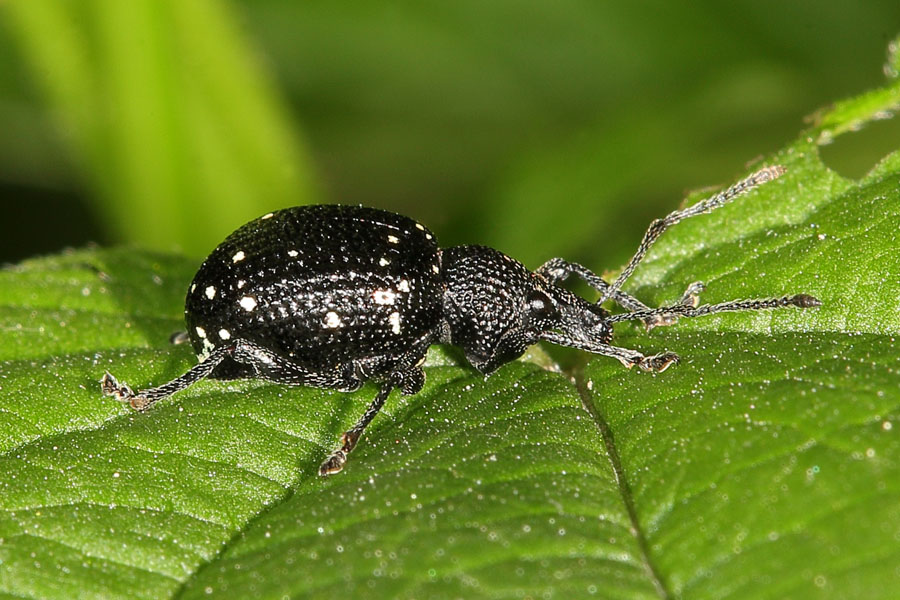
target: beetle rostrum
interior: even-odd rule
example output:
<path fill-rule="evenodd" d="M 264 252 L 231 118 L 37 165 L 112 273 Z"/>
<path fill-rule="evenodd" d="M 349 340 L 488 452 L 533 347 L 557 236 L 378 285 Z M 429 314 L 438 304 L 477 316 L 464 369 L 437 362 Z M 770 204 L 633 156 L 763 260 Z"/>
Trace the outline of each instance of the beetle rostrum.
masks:
<path fill-rule="evenodd" d="M 340 446 L 320 465 L 322 476 L 340 472 L 367 425 L 372 421 L 394 388 L 409 396 L 424 387 L 423 361 L 428 347 L 436 342 L 460 346 L 472 367 L 486 375 L 522 355 L 529 346 L 543 340 L 614 358 L 626 366 L 660 373 L 679 358 L 669 351 L 649 356 L 611 344 L 615 322 L 637 320 L 650 327 L 674 324 L 678 319 L 731 311 L 820 306 L 819 300 L 807 294 L 699 305 L 698 296 L 705 286 L 693 282 L 675 304 L 652 309 L 620 289 L 661 233 L 683 219 L 714 210 L 759 185 L 780 176 L 784 170 L 776 166 L 763 169 L 713 197 L 652 223 L 633 258 L 611 284 L 581 265 L 556 258 L 532 272 L 511 257 L 485 246 L 469 245 L 440 249 L 431 231 L 411 219 L 385 211 L 357 206 L 314 205 L 290 208 L 264 215 L 233 232 L 205 260 L 190 285 L 185 304 L 186 331 L 200 362 L 170 383 L 136 392 L 106 372 L 101 382 L 102 390 L 140 411 L 206 377 L 221 379 L 257 378 L 288 385 L 306 385 L 349 392 L 359 389 L 368 378 L 380 381 L 379 392 L 355 425 L 341 435 Z M 599 301 L 590 302 L 557 284 L 575 274 L 600 293 Z M 600 305 L 610 299 L 625 310 L 612 315 Z"/>

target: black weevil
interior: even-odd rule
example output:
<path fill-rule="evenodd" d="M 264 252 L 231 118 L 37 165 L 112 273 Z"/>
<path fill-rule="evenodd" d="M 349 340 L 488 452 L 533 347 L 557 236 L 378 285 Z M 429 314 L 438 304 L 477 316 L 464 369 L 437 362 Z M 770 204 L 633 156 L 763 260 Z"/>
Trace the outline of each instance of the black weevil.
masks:
<path fill-rule="evenodd" d="M 209 255 L 196 274 L 186 297 L 185 318 L 190 340 L 200 362 L 181 376 L 161 386 L 136 392 L 106 372 L 101 389 L 140 411 L 206 377 L 223 379 L 259 378 L 279 383 L 355 391 L 370 377 L 382 382 L 378 393 L 356 424 L 342 435 L 341 444 L 320 466 L 321 476 L 340 472 L 362 433 L 395 387 L 413 395 L 423 387 L 425 376 L 421 366 L 429 345 L 445 342 L 461 347 L 472 366 L 485 375 L 522 355 L 529 346 L 541 340 L 615 358 L 627 366 L 660 373 L 679 358 L 669 351 L 651 356 L 611 345 L 614 322 L 639 319 L 648 327 L 673 324 L 679 317 L 693 317 L 728 311 L 756 310 L 790 306 L 805 308 L 821 305 L 817 298 L 804 294 L 768 299 L 744 300 L 698 306 L 702 283 L 691 284 L 677 304 L 652 309 L 620 289 L 662 231 L 685 218 L 712 211 L 754 187 L 782 175 L 783 167 L 767 167 L 711 198 L 652 223 L 634 256 L 612 284 L 580 265 L 556 258 L 531 272 L 519 262 L 492 248 L 471 245 L 440 249 L 428 228 L 404 216 L 365 207 L 324 205 L 296 207 L 270 213 L 237 229 Z M 574 273 L 601 294 L 593 304 L 556 284 Z M 600 306 L 609 298 L 628 312 L 612 315 Z"/>

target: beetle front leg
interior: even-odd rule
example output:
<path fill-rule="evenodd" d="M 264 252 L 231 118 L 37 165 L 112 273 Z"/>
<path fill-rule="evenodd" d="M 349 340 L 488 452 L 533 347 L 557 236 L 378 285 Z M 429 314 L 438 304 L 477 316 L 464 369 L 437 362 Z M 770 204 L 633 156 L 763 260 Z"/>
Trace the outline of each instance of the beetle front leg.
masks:
<path fill-rule="evenodd" d="M 632 274 L 643 259 L 654 242 L 670 227 L 690 217 L 708 213 L 731 202 L 756 187 L 780 177 L 786 170 L 780 166 L 770 166 L 759 170 L 748 177 L 709 198 L 689 207 L 672 212 L 664 218 L 653 221 L 646 232 L 636 252 L 617 277 L 601 295 L 601 301 L 613 296 L 619 291 L 624 283 Z"/>
<path fill-rule="evenodd" d="M 656 372 L 661 372 L 667 369 L 670 365 L 679 361 L 679 357 L 675 353 L 669 352 L 664 352 L 649 356 L 644 355 L 637 351 L 602 343 L 588 342 L 574 339 L 556 332 L 545 332 L 540 338 L 555 344 L 583 350 L 591 353 L 615 358 L 621 362 L 625 367 L 630 368 L 637 366 L 643 371 Z"/>
<path fill-rule="evenodd" d="M 699 294 L 705 291 L 706 287 L 703 282 L 692 282 L 685 291 L 673 310 L 666 311 L 664 306 L 655 310 L 649 309 L 649 316 L 642 319 L 648 332 L 658 326 L 669 326 L 675 324 L 682 315 L 679 311 L 686 307 L 690 309 L 699 307 Z"/>
<path fill-rule="evenodd" d="M 561 258 L 554 258 L 543 264 L 536 272 L 552 283 L 563 280 L 573 274 L 578 276 L 595 290 L 604 294 L 610 286 L 604 279 L 580 264 L 567 261 Z M 653 311 L 650 307 L 623 291 L 619 290 L 612 293 L 612 299 L 621 306 L 632 312 Z M 697 307 L 699 303 L 699 294 L 705 290 L 705 285 L 701 282 L 693 282 L 685 291 L 678 304 Z M 648 331 L 657 326 L 666 326 L 674 324 L 678 320 L 678 316 L 674 314 L 661 314 L 657 313 L 643 321 Z"/>
<path fill-rule="evenodd" d="M 593 289 L 604 294 L 610 286 L 603 278 L 584 266 L 561 258 L 554 258 L 549 260 L 536 270 L 536 274 L 543 277 L 549 282 L 554 284 L 565 279 L 574 274 L 579 277 Z M 621 306 L 631 311 L 647 310 L 651 309 L 634 297 L 623 291 L 619 290 L 612 294 L 612 299 Z"/>

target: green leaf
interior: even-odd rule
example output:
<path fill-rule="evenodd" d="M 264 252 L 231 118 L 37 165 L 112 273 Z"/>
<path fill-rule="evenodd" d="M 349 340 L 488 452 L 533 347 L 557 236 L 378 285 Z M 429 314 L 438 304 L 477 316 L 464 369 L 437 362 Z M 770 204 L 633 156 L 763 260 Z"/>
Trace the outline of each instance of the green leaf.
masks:
<path fill-rule="evenodd" d="M 900 327 L 900 150 L 888 156 L 859 182 L 840 178 L 819 161 L 817 144 L 896 109 L 898 79 L 883 89 L 840 103 L 766 164 L 784 164 L 789 174 L 714 213 L 686 221 L 662 237 L 628 287 L 649 303 L 672 302 L 692 280 L 706 281 L 705 301 L 808 292 L 824 301 L 820 309 L 718 315 L 644 332 L 629 324 L 618 329 L 617 344 L 647 352 L 676 351 L 683 361 L 660 375 L 629 371 L 601 357 L 569 376 L 519 360 L 485 380 L 438 349 L 429 355 L 426 389 L 414 397 L 392 396 L 341 474 L 322 480 L 315 468 L 373 396 L 372 384 L 355 394 L 276 386 L 255 381 L 203 382 L 141 415 L 99 394 L 98 380 L 106 369 L 137 387 L 167 381 L 195 362 L 189 348 L 168 345 L 169 335 L 180 327 L 183 293 L 197 264 L 187 259 L 127 249 L 90 249 L 29 261 L 0 272 L 0 473 L 0 592 L 15 597 L 331 597 L 354 595 L 420 598 L 588 597 L 635 598 L 890 598 L 896 595 L 900 549 L 900 353 L 895 346 Z"/>

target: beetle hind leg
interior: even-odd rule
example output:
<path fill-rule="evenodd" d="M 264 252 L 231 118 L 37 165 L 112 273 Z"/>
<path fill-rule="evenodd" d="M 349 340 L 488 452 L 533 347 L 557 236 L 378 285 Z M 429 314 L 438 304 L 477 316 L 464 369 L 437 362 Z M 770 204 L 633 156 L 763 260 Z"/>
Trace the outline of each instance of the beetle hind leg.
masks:
<path fill-rule="evenodd" d="M 300 385 L 339 390 L 345 392 L 357 391 L 364 382 L 355 372 L 351 365 L 346 368 L 338 368 L 321 371 L 313 370 L 253 342 L 241 339 L 236 341 L 234 353 L 232 357 L 234 361 L 244 366 L 249 372 L 242 376 L 261 379 L 286 385 Z"/>
<path fill-rule="evenodd" d="M 218 347 L 206 358 L 177 378 L 158 387 L 135 391 L 126 382 L 121 382 L 107 371 L 100 382 L 103 393 L 128 404 L 137 411 L 147 410 L 154 403 L 178 392 L 211 375 L 226 359 L 248 368 L 242 375 L 246 377 L 253 377 L 288 385 L 303 385 L 347 391 L 354 391 L 362 387 L 362 380 L 349 369 L 324 372 L 314 372 L 275 353 L 253 342 L 238 338 L 230 344 Z"/>
<path fill-rule="evenodd" d="M 223 360 L 234 352 L 234 346 L 224 346 L 215 350 L 205 359 L 174 380 L 160 386 L 135 392 L 127 383 L 120 382 L 107 371 L 100 381 L 102 391 L 104 395 L 115 397 L 119 401 L 126 402 L 134 409 L 140 412 L 146 410 L 154 403 L 188 387 L 208 376 Z"/>

